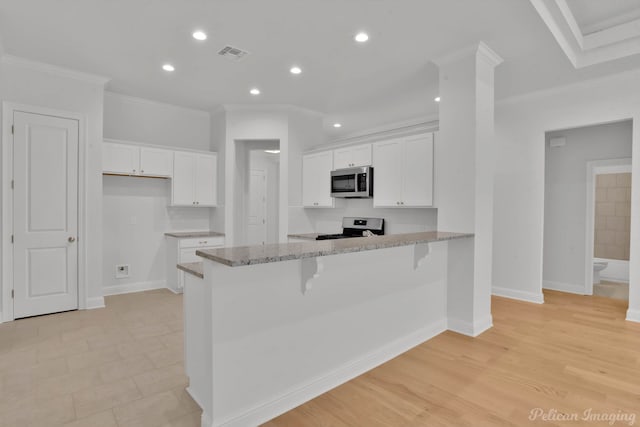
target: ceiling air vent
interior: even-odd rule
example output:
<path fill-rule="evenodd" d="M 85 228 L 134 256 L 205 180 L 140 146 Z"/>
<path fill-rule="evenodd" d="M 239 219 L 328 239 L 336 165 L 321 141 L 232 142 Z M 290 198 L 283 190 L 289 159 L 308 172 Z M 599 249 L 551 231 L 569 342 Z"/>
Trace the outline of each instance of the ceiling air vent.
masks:
<path fill-rule="evenodd" d="M 241 59 L 249 53 L 249 52 L 241 50 L 241 49 L 231 46 L 226 46 L 218 52 L 219 55 L 227 57 L 238 60 Z"/>

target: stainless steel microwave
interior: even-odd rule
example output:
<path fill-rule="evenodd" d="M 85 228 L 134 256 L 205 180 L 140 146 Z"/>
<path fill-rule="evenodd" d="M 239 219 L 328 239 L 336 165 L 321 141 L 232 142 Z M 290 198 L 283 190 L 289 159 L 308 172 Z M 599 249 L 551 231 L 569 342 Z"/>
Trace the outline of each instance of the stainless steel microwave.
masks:
<path fill-rule="evenodd" d="M 369 198 L 373 196 L 373 167 L 369 166 L 348 168 L 331 171 L 331 196 L 339 198 Z"/>

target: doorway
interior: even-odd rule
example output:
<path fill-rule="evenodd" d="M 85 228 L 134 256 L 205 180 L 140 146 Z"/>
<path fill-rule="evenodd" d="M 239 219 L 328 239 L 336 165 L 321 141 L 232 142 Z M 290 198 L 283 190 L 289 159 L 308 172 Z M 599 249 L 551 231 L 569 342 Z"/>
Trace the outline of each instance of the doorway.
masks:
<path fill-rule="evenodd" d="M 236 144 L 236 189 L 234 202 L 238 220 L 234 222 L 235 245 L 261 245 L 278 242 L 279 216 L 280 157 L 279 140 L 238 140 Z"/>
<path fill-rule="evenodd" d="M 595 222 L 596 176 L 602 167 L 618 167 L 629 163 L 632 156 L 632 142 L 633 128 L 631 120 L 626 120 L 577 128 L 546 132 L 543 267 L 543 288 L 585 295 L 593 295 L 594 275 L 599 266 L 594 265 Z M 622 219 L 616 218 L 610 221 L 613 231 L 622 233 L 630 222 L 630 218 Z M 606 208 L 608 213 L 615 214 L 617 201 L 599 200 L 606 203 L 600 209 Z M 615 233 L 606 237 L 607 241 L 617 238 Z M 602 231 L 609 229 L 599 224 Z"/>
<path fill-rule="evenodd" d="M 3 276 L 3 294 L 4 320 L 79 309 L 79 252 L 78 248 L 79 226 L 80 153 L 81 125 L 79 118 L 33 108 L 17 108 L 5 105 L 4 124 L 12 128 L 3 145 L 3 177 L 10 185 L 5 187 L 3 214 L 3 238 L 8 238 L 4 245 L 3 268 L 9 270 Z"/>

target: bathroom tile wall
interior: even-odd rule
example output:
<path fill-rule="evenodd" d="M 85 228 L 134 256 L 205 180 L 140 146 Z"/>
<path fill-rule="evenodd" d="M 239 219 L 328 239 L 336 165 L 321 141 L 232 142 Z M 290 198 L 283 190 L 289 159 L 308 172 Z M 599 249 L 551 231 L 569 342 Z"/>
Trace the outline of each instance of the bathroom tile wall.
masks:
<path fill-rule="evenodd" d="M 594 256 L 598 258 L 624 260 L 629 260 L 630 234 L 631 173 L 620 173 L 616 174 L 601 174 L 596 177 L 596 203 Z"/>

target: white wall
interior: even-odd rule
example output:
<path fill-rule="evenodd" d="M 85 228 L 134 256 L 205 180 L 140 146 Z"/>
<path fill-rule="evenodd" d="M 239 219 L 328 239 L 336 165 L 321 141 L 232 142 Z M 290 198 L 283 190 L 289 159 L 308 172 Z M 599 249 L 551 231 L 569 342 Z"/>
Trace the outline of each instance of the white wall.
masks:
<path fill-rule="evenodd" d="M 114 139 L 129 140 L 173 147 L 181 147 L 209 151 L 210 147 L 210 130 L 209 113 L 205 112 L 123 95 L 111 92 L 105 92 L 104 105 L 104 133 L 105 137 Z"/>
<path fill-rule="evenodd" d="M 81 179 L 85 184 L 86 206 L 85 222 L 86 276 L 79 279 L 87 286 L 88 305 L 100 305 L 102 300 L 101 280 L 102 276 L 102 236 L 101 155 L 103 124 L 103 84 L 85 79 L 81 74 L 45 65 L 39 65 L 26 61 L 3 58 L 0 64 L 0 100 L 15 103 L 67 111 L 84 115 L 86 119 L 85 140 L 86 144 L 85 159 L 85 174 Z M 5 182 L 1 188 L 6 188 Z"/>
<path fill-rule="evenodd" d="M 621 122 L 550 132 L 546 135 L 545 202 L 543 260 L 543 287 L 573 292 L 585 290 L 585 272 L 586 233 L 587 213 L 586 205 L 587 173 L 587 162 L 597 160 L 631 158 L 632 121 Z M 549 146 L 549 138 L 566 137 L 566 146 L 553 148 Z"/>
<path fill-rule="evenodd" d="M 640 72 L 635 71 L 606 78 L 536 93 L 499 102 L 496 107 L 496 175 L 495 182 L 493 286 L 509 289 L 523 298 L 541 298 L 543 261 L 545 132 L 609 122 L 632 118 L 635 124 L 633 131 L 633 161 L 630 292 L 628 318 L 640 321 L 640 132 L 638 128 L 640 117 Z"/>
<path fill-rule="evenodd" d="M 104 241 L 103 260 L 104 268 L 102 279 L 106 293 L 157 287 L 163 287 L 166 280 L 166 240 L 164 233 L 168 231 L 208 230 L 218 208 L 183 208 L 169 207 L 170 197 L 170 180 L 104 176 L 103 181 L 103 221 Z M 175 148 L 210 150 L 210 113 L 110 93 L 106 94 L 104 116 L 104 137 L 109 138 L 163 145 Z M 115 264 L 130 264 L 130 277 L 125 279 L 115 279 Z"/>
<path fill-rule="evenodd" d="M 170 200 L 170 180 L 111 176 L 104 176 L 103 211 L 103 239 L 104 243 L 103 256 L 103 283 L 105 294 L 119 293 L 123 291 L 164 287 L 166 282 L 167 242 L 164 233 L 171 230 L 209 230 L 209 213 L 207 208 L 168 207 Z M 116 264 L 130 264 L 130 278 L 115 279 Z"/>

